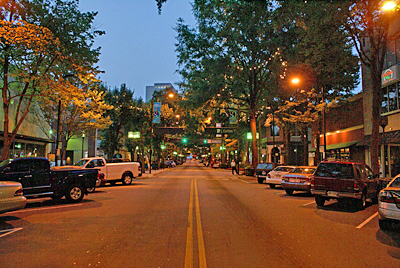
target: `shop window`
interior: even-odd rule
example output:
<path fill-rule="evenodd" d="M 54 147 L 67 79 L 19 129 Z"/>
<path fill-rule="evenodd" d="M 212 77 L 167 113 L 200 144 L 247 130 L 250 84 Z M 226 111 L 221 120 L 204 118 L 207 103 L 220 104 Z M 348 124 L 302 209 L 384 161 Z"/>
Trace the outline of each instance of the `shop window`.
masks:
<path fill-rule="evenodd" d="M 382 89 L 381 92 L 382 105 L 381 106 L 382 110 L 381 113 L 387 113 L 388 111 L 388 98 L 387 89 L 386 87 Z"/>
<path fill-rule="evenodd" d="M 398 110 L 397 99 L 398 101 L 397 95 L 396 84 L 391 84 L 393 85 L 388 86 L 388 95 L 389 107 L 389 111 L 393 111 Z"/>

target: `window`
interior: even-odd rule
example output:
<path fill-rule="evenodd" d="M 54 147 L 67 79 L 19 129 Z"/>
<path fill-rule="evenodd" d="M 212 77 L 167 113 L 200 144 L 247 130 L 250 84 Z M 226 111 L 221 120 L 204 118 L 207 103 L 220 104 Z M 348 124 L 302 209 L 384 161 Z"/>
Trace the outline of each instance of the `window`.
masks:
<path fill-rule="evenodd" d="M 275 125 L 271 125 L 270 128 L 271 136 L 280 136 L 280 131 L 279 126 Z"/>
<path fill-rule="evenodd" d="M 353 165 L 351 164 L 331 163 L 320 163 L 315 173 L 315 176 L 324 177 L 338 177 L 342 178 L 353 179 L 354 177 Z"/>
<path fill-rule="evenodd" d="M 393 85 L 388 86 L 388 95 L 389 107 L 389 111 L 393 111 L 398 110 L 397 101 L 397 95 L 396 84 L 391 84 Z"/>
<path fill-rule="evenodd" d="M 382 109 L 381 113 L 387 113 L 388 111 L 388 100 L 387 89 L 386 87 L 382 89 L 381 93 L 382 105 L 381 104 Z"/>
<path fill-rule="evenodd" d="M 10 172 L 28 172 L 29 170 L 29 161 L 25 160 L 21 160 L 23 161 L 15 161 L 11 162 L 10 168 Z"/>
<path fill-rule="evenodd" d="M 48 169 L 48 165 L 47 161 L 41 160 L 39 161 L 33 161 L 31 162 L 31 166 L 32 170 L 39 171 L 47 170 Z"/>

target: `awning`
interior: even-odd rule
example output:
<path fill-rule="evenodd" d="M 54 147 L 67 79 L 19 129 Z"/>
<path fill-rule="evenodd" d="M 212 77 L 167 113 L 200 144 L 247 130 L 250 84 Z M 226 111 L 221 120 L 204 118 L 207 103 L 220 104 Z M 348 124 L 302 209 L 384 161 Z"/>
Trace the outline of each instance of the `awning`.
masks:
<path fill-rule="evenodd" d="M 360 141 L 349 141 L 351 142 L 346 142 L 342 143 L 334 144 L 327 145 L 326 148 L 328 150 L 332 150 L 336 149 L 347 148 L 354 145 L 358 143 Z"/>
<path fill-rule="evenodd" d="M 389 144 L 400 144 L 400 131 L 398 130 L 399 131 L 385 132 L 384 136 L 383 133 L 380 133 L 379 138 L 379 144 L 382 145 L 384 144 L 382 143 Z M 357 146 L 370 146 L 371 135 L 367 135 L 369 136 L 365 136 L 362 140 L 357 143 Z"/>

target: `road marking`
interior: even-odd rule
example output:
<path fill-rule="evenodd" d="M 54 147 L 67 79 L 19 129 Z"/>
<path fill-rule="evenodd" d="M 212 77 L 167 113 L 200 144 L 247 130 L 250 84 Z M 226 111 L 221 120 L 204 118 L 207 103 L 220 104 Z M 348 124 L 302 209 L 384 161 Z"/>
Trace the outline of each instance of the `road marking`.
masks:
<path fill-rule="evenodd" d="M 192 178 L 191 185 L 190 194 L 189 209 L 188 218 L 186 247 L 185 260 L 185 268 L 189 268 L 193 267 L 193 187 L 194 181 Z"/>
<path fill-rule="evenodd" d="M 195 206 L 196 210 L 197 228 L 198 245 L 199 255 L 199 267 L 201 268 L 205 268 L 207 267 L 206 263 L 205 250 L 203 235 L 202 228 L 200 213 L 200 208 L 198 195 L 197 184 L 197 180 L 194 181 L 195 189 Z"/>
<path fill-rule="evenodd" d="M 185 268 L 193 268 L 193 223 L 194 225 L 193 218 L 193 207 L 195 207 L 196 222 L 197 228 L 197 236 L 199 260 L 199 268 L 205 268 L 207 267 L 206 263 L 205 250 L 201 221 L 199 200 L 198 196 L 197 183 L 197 179 L 192 179 L 191 184 L 190 194 L 189 209 L 188 218 L 187 233 L 187 237 L 185 257 Z M 193 202 L 193 192 L 195 201 Z M 193 203 L 195 202 L 195 206 Z"/>
<path fill-rule="evenodd" d="M 0 233 L 4 233 L 5 234 L 1 234 L 0 237 L 0 238 L 3 237 L 4 237 L 18 231 L 22 230 L 24 228 L 15 228 L 13 229 L 1 230 Z"/>
<path fill-rule="evenodd" d="M 377 212 L 374 214 L 358 226 L 355 228 L 360 229 L 368 223 L 374 218 L 378 215 L 378 212 Z"/>
<path fill-rule="evenodd" d="M 303 205 L 302 204 L 303 207 L 317 203 L 314 201 Z"/>

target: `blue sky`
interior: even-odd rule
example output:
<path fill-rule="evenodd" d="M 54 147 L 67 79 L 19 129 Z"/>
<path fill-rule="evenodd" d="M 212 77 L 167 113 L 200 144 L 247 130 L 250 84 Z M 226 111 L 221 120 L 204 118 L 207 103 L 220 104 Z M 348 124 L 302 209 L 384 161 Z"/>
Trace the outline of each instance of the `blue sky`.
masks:
<path fill-rule="evenodd" d="M 174 72 L 177 70 L 175 47 L 175 39 L 176 33 L 173 29 L 179 17 L 183 18 L 187 24 L 193 25 L 194 21 L 189 0 L 169 0 L 163 6 L 161 15 L 158 14 L 158 9 L 154 0 L 79 0 L 80 11 L 99 11 L 94 24 L 96 29 L 104 30 L 107 34 L 96 38 L 95 48 L 101 46 L 101 53 L 99 65 L 101 70 L 106 71 L 99 78 L 110 87 L 118 87 L 123 83 L 135 91 L 135 97 L 141 97 L 145 100 L 145 86 L 157 83 L 175 83 L 180 80 L 180 76 Z"/>

